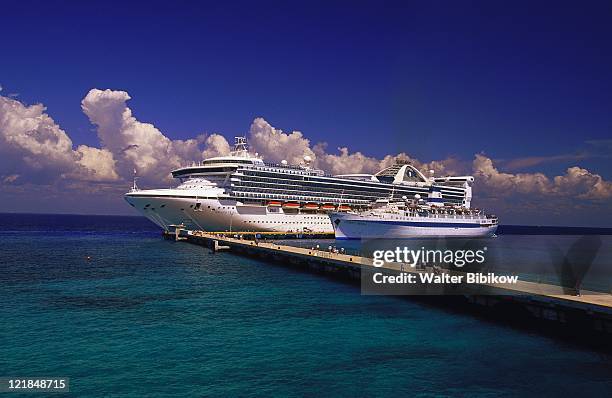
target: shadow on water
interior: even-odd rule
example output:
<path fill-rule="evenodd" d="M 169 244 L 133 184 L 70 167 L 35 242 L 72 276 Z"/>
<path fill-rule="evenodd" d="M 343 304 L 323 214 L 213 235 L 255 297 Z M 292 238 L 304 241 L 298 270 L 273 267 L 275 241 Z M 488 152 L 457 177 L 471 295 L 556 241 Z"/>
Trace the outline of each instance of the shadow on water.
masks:
<path fill-rule="evenodd" d="M 561 248 L 549 241 L 549 251 L 554 269 L 558 277 L 559 285 L 562 286 L 565 294 L 574 294 L 579 291 L 583 280 L 593 265 L 593 262 L 601 247 L 602 243 L 601 237 L 597 235 L 584 235 L 572 244 L 566 254 L 564 255 Z"/>

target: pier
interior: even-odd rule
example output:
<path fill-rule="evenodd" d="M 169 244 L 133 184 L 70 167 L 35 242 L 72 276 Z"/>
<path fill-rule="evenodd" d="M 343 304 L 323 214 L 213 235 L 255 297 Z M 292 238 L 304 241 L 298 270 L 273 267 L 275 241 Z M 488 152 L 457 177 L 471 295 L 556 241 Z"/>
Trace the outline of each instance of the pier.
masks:
<path fill-rule="evenodd" d="M 507 316 L 512 317 L 519 315 L 529 319 L 536 320 L 548 331 L 555 329 L 563 329 L 573 336 L 577 334 L 596 335 L 609 345 L 612 334 L 612 294 L 581 290 L 580 295 L 565 287 L 542 283 L 519 280 L 514 284 L 479 283 L 480 287 L 489 288 L 500 294 L 488 295 L 466 295 L 427 296 L 427 301 L 438 304 L 467 307 L 477 307 L 487 316 L 503 317 Z M 319 249 L 290 246 L 263 239 L 278 237 L 277 234 L 258 233 L 262 239 L 245 239 L 255 237 L 254 233 L 213 233 L 198 231 L 179 230 L 165 235 L 170 238 L 204 246 L 212 249 L 221 247 L 228 253 L 264 259 L 288 266 L 294 266 L 310 271 L 320 273 L 354 282 L 359 282 L 363 273 L 382 272 L 387 275 L 398 275 L 402 273 L 418 275 L 426 270 L 413 268 L 400 263 L 387 263 L 381 267 L 375 267 L 371 258 Z M 456 271 L 445 271 L 451 275 L 461 275 Z M 423 296 L 408 296 L 411 298 L 425 300 Z"/>
<path fill-rule="evenodd" d="M 223 237 L 234 236 L 242 237 L 245 239 L 256 239 L 254 238 L 263 239 L 314 239 L 334 239 L 335 237 L 334 233 L 310 232 L 274 232 L 270 231 L 260 232 L 249 231 L 243 232 L 226 232 L 208 232 L 205 234 Z"/>

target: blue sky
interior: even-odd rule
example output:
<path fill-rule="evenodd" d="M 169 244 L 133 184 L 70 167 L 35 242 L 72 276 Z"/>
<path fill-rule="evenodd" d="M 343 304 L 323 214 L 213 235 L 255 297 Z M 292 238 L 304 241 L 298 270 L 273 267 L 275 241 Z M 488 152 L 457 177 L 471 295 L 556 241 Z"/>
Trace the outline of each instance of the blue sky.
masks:
<path fill-rule="evenodd" d="M 228 137 L 247 132 L 254 118 L 262 116 L 276 128 L 301 131 L 313 142 L 326 141 L 331 151 L 341 145 L 377 158 L 403 151 L 423 161 L 455 157 L 469 162 L 480 152 L 501 163 L 533 156 L 553 159 L 518 170 L 556 176 L 577 165 L 610 180 L 612 175 L 609 140 L 612 134 L 612 3 L 608 2 L 421 2 L 201 2 L 191 1 L 157 2 L 40 2 L 22 1 L 4 3 L 2 24 L 5 38 L 1 44 L 0 83 L 3 95 L 18 94 L 15 98 L 25 104 L 41 103 L 76 145 L 100 146 L 95 130 L 79 104 L 91 88 L 126 90 L 132 98 L 128 103 L 138 120 L 152 123 L 171 139 L 188 139 L 204 132 L 219 132 Z"/>

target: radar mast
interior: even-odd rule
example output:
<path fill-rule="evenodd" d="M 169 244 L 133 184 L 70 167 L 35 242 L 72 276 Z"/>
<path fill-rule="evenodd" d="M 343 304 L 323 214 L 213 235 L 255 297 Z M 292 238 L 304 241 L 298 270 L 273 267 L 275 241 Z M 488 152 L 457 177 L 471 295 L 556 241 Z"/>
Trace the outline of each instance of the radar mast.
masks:
<path fill-rule="evenodd" d="M 235 138 L 235 139 L 233 151 L 232 150 L 231 155 L 236 156 L 244 157 L 248 157 L 248 147 L 247 140 L 246 136 L 238 136 L 233 138 Z"/>

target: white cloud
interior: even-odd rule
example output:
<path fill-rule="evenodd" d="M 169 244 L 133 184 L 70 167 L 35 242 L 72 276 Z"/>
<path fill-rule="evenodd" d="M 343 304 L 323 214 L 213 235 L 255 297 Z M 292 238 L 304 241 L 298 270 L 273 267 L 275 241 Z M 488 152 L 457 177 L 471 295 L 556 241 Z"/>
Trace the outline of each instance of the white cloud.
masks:
<path fill-rule="evenodd" d="M 491 159 L 481 154 L 477 154 L 474 159 L 473 166 L 474 175 L 481 184 L 495 189 L 496 192 L 502 195 L 508 193 L 548 193 L 552 189 L 550 181 L 543 173 L 521 173 L 513 174 L 500 172 L 493 164 Z"/>
<path fill-rule="evenodd" d="M 373 174 L 400 161 L 406 162 L 414 166 L 429 177 L 429 171 L 433 169 L 436 176 L 457 175 L 465 173 L 465 167 L 462 162 L 454 158 L 450 158 L 438 161 L 432 161 L 427 163 L 423 163 L 403 152 L 395 155 L 387 155 L 381 159 L 367 156 L 360 152 L 351 153 L 347 147 L 338 148 L 338 154 L 326 153 L 326 144 L 319 144 L 314 147 L 314 151 L 317 155 L 316 166 L 332 174 L 345 174 L 360 173 Z"/>
<path fill-rule="evenodd" d="M 202 153 L 202 157 L 203 159 L 220 156 L 228 155 L 230 151 L 230 146 L 227 140 L 222 135 L 218 134 L 213 134 L 205 138 L 205 149 Z"/>
<path fill-rule="evenodd" d="M 571 194 L 574 192 L 578 194 L 578 198 L 584 199 L 603 200 L 612 198 L 612 182 L 603 180 L 600 175 L 592 173 L 585 169 L 576 166 L 568 168 L 565 175 L 554 177 L 554 184 L 559 193 Z"/>
<path fill-rule="evenodd" d="M 169 181 L 171 169 L 202 159 L 202 155 L 219 155 L 229 153 L 229 144 L 220 134 L 213 134 L 205 140 L 203 136 L 186 140 L 171 140 L 152 124 L 138 121 L 126 103 L 130 98 L 127 92 L 92 89 L 82 101 L 82 109 L 96 127 L 102 148 L 97 148 L 81 145 L 73 150 L 73 143 L 68 135 L 46 112 L 46 108 L 40 104 L 28 106 L 14 99 L 0 95 L 0 181 L 5 184 L 31 182 L 41 184 L 51 184 L 59 179 L 96 182 L 116 181 L 122 184 L 130 180 L 135 167 L 145 183 L 156 184 Z M 204 140 L 205 148 L 203 153 L 199 144 Z"/>
<path fill-rule="evenodd" d="M 115 161 L 112 153 L 106 149 L 99 149 L 83 145 L 79 145 L 76 151 L 79 156 L 77 163 L 83 166 L 83 168 L 90 171 L 87 175 L 81 176 L 81 179 L 89 179 L 95 181 L 114 181 L 119 179 L 115 169 Z"/>
<path fill-rule="evenodd" d="M 69 137 L 46 112 L 45 106 L 39 104 L 27 106 L 16 100 L 0 96 L 0 167 L 2 168 L 3 182 L 22 182 L 32 181 L 42 183 L 50 183 L 59 178 L 63 178 L 69 175 L 73 178 L 99 180 L 100 176 L 94 169 L 90 168 L 91 163 L 81 163 L 82 154 L 88 147 L 82 146 L 81 152 L 74 151 Z M 107 156 L 97 163 L 106 170 L 112 167 L 112 159 Z M 19 179 L 11 177 L 18 174 Z M 101 164 L 102 160 L 109 164 Z"/>
<path fill-rule="evenodd" d="M 457 172 L 450 166 L 457 161 L 443 161 L 435 162 L 425 165 L 403 153 L 395 155 L 388 155 L 381 159 L 370 157 L 360 152 L 351 153 L 347 147 L 338 148 L 338 153 L 328 153 L 326 149 L 327 145 L 322 143 L 312 146 L 309 139 L 305 138 L 301 132 L 297 131 L 286 133 L 274 127 L 263 118 L 257 118 L 252 122 L 249 132 L 249 142 L 252 149 L 262 155 L 266 161 L 277 162 L 285 159 L 291 164 L 302 164 L 305 156 L 310 156 L 314 166 L 332 174 L 375 173 L 393 164 L 397 158 L 409 161 L 417 167 L 429 167 L 446 174 Z"/>
<path fill-rule="evenodd" d="M 132 114 L 131 110 L 126 103 L 130 98 L 127 92 L 121 91 L 91 89 L 82 101 L 82 109 L 92 123 L 97 126 L 97 133 L 103 147 L 109 150 L 113 155 L 116 161 L 117 173 L 125 180 L 129 179 L 135 168 L 141 177 L 150 182 L 166 180 L 170 180 L 170 171 L 188 163 L 199 157 L 198 140 L 173 141 L 166 137 L 152 124 L 138 121 Z"/>
<path fill-rule="evenodd" d="M 566 174 L 554 177 L 550 179 L 542 173 L 519 173 L 515 174 L 500 172 L 494 165 L 492 159 L 480 154 L 476 154 L 473 164 L 473 170 L 477 183 L 485 187 L 487 195 L 501 197 L 511 195 L 516 198 L 516 194 L 535 195 L 530 198 L 535 199 L 543 196 L 564 197 L 587 199 L 608 199 L 612 197 L 612 182 L 606 181 L 598 174 L 594 174 L 585 169 L 578 167 L 571 167 L 567 169 Z"/>
<path fill-rule="evenodd" d="M 382 161 L 378 159 L 364 155 L 360 152 L 350 153 L 347 147 L 338 148 L 338 154 L 326 153 L 326 144 L 317 144 L 314 149 L 316 156 L 316 160 L 315 165 L 320 168 L 332 174 L 374 173 L 381 170 L 384 166 L 381 162 L 392 163 L 384 159 Z"/>
<path fill-rule="evenodd" d="M 249 143 L 252 149 L 262 155 L 266 161 L 275 162 L 286 160 L 291 164 L 301 164 L 305 156 L 310 156 L 313 160 L 316 156 L 310 147 L 310 141 L 303 137 L 302 133 L 298 131 L 294 131 L 288 134 L 279 129 L 272 127 L 267 121 L 262 118 L 255 118 L 251 125 L 249 132 Z"/>

